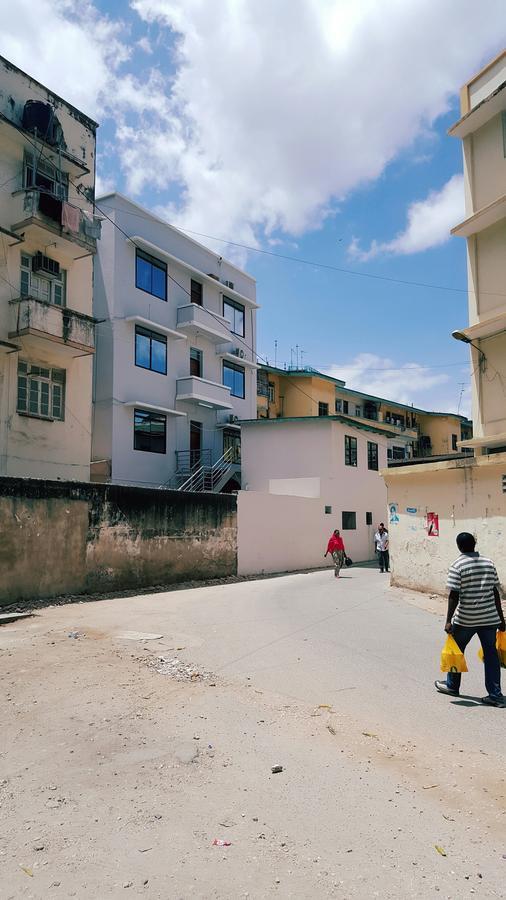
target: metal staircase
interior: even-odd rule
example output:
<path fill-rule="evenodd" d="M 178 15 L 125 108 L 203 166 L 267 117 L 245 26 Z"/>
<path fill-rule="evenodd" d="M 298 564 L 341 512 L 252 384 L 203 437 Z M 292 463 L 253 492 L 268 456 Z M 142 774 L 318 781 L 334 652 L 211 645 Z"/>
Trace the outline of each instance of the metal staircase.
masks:
<path fill-rule="evenodd" d="M 224 486 L 233 472 L 238 468 L 234 463 L 234 453 L 232 448 L 229 448 L 213 465 L 200 461 L 196 462 L 192 468 L 189 475 L 178 488 L 179 491 L 202 492 L 219 492 Z"/>

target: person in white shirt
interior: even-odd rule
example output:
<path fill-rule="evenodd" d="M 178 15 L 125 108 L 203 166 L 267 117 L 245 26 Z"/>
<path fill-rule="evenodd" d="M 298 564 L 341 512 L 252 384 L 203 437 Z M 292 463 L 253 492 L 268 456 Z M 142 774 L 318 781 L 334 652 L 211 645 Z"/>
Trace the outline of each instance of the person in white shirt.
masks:
<path fill-rule="evenodd" d="M 378 554 L 380 572 L 389 572 L 389 537 L 388 532 L 385 528 L 384 523 L 379 523 L 378 530 L 375 534 L 375 547 Z"/>

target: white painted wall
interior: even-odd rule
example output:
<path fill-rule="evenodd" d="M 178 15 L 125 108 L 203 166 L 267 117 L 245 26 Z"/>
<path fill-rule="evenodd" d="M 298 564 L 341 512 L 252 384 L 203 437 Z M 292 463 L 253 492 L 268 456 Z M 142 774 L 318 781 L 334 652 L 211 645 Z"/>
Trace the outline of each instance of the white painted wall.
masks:
<path fill-rule="evenodd" d="M 238 526 L 239 563 L 242 572 L 281 571 L 324 565 L 323 556 L 329 536 L 336 527 L 340 529 L 349 555 L 357 562 L 374 558 L 374 532 L 379 521 L 386 521 L 386 487 L 381 474 L 367 468 L 367 441 L 379 444 L 379 469 L 387 465 L 387 438 L 381 434 L 345 425 L 329 417 L 287 420 L 260 420 L 242 426 L 243 490 L 240 495 Z M 345 465 L 344 438 L 346 434 L 357 438 L 358 464 L 356 468 Z M 356 512 L 357 530 L 342 530 L 342 511 Z M 372 512 L 373 525 L 366 525 L 366 512 Z M 291 531 L 300 532 L 303 537 L 292 540 Z M 243 494 L 254 495 L 256 499 L 242 501 Z M 325 506 L 333 508 L 330 514 L 325 512 Z M 268 562 L 261 566 L 262 555 Z"/>
<path fill-rule="evenodd" d="M 81 356 L 47 338 L 39 339 L 37 346 L 23 338 L 8 338 L 16 323 L 17 305 L 11 302 L 20 297 L 20 254 L 40 251 L 58 261 L 67 273 L 67 308 L 92 316 L 92 256 L 73 261 L 63 247 L 55 248 L 52 232 L 41 229 L 36 233 L 27 229 L 23 243 L 16 244 L 6 234 L 0 236 L 0 340 L 14 342 L 19 352 L 9 353 L 6 348 L 0 351 L 0 387 L 2 395 L 0 410 L 0 475 L 89 480 L 91 442 L 92 356 Z M 23 180 L 23 156 L 25 150 L 33 150 L 32 144 L 20 130 L 24 105 L 30 99 L 51 104 L 62 127 L 68 153 L 82 161 L 90 171 L 86 173 L 78 170 L 63 156 L 62 169 L 70 174 L 70 179 L 93 192 L 95 176 L 95 125 L 91 120 L 0 56 L 0 113 L 10 121 L 0 120 L 0 219 L 3 227 L 9 229 L 25 219 Z M 66 369 L 66 413 L 64 422 L 52 422 L 18 415 L 16 411 L 17 395 L 17 355 L 33 364 Z M 91 203 L 70 184 L 69 199 L 73 204 L 89 211 L 93 209 Z M 38 151 L 44 159 L 52 150 L 38 144 Z M 49 309 L 49 315 L 59 313 Z"/>
<path fill-rule="evenodd" d="M 445 594 L 447 569 L 459 554 L 454 540 L 460 531 L 468 531 L 476 535 L 479 552 L 495 561 L 502 584 L 506 588 L 506 495 L 502 489 L 502 478 L 506 473 L 506 453 L 490 456 L 435 464 L 389 469 L 385 474 L 388 490 L 388 502 L 398 504 L 399 523 L 389 525 L 392 583 L 420 590 Z M 429 537 L 425 525 L 425 516 L 429 511 L 439 514 L 439 537 Z M 408 509 L 416 509 L 416 513 L 407 513 Z"/>
<path fill-rule="evenodd" d="M 193 401 L 176 400 L 177 380 L 190 375 L 190 346 L 203 351 L 203 378 L 222 385 L 222 358 L 216 354 L 216 345 L 203 333 L 179 341 L 167 334 L 167 376 L 135 366 L 135 323 L 125 321 L 128 316 L 139 315 L 153 323 L 148 327 L 155 332 L 157 325 L 177 331 L 177 308 L 190 303 L 189 291 L 192 277 L 204 282 L 203 306 L 220 318 L 223 313 L 223 293 L 235 297 L 223 284 L 201 279 L 186 266 L 159 255 L 168 265 L 167 303 L 135 287 L 135 246 L 124 235 L 141 237 L 162 251 L 207 274 L 213 272 L 234 283 L 234 290 L 254 302 L 256 290 L 254 279 L 149 213 L 116 193 L 99 200 L 99 205 L 115 223 L 104 222 L 98 257 L 94 298 L 95 316 L 106 320 L 98 329 L 93 447 L 93 459 L 112 459 L 112 481 L 145 484 L 156 486 L 174 479 L 176 450 L 189 450 L 190 420 L 200 421 L 203 426 L 203 448 L 212 450 L 216 458 L 223 453 L 223 430 L 216 427 L 232 414 L 244 420 L 256 416 L 256 369 L 245 368 L 245 400 L 229 396 L 230 410 L 209 409 Z M 133 408 L 122 405 L 130 399 L 178 411 L 185 416 L 167 416 L 167 449 L 164 455 L 134 449 Z M 253 360 L 256 340 L 255 320 L 256 308 L 248 307 L 245 314 L 245 335 L 242 340 L 231 334 L 227 326 L 218 320 L 213 320 L 213 327 L 223 330 L 223 341 L 243 347 L 248 360 Z M 157 251 L 145 249 L 156 257 Z"/>

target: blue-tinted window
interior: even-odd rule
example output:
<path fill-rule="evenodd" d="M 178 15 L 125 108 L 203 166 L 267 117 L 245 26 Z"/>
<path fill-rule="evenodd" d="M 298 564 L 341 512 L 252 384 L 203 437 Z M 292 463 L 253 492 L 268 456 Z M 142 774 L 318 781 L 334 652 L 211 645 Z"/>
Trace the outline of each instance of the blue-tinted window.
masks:
<path fill-rule="evenodd" d="M 162 453 L 166 453 L 166 416 L 142 410 L 134 409 L 134 449 L 149 452 Z"/>
<path fill-rule="evenodd" d="M 163 374 L 167 374 L 167 342 L 166 337 L 136 325 L 135 338 L 135 365 Z"/>
<path fill-rule="evenodd" d="M 244 337 L 245 333 L 245 307 L 228 297 L 223 297 L 223 316 L 231 322 L 230 329 L 233 333 Z"/>
<path fill-rule="evenodd" d="M 136 287 L 153 295 L 163 300 L 167 300 L 167 267 L 165 263 L 137 249 L 136 254 Z"/>
<path fill-rule="evenodd" d="M 230 388 L 231 395 L 240 398 L 245 398 L 245 372 L 244 368 L 235 365 L 231 363 L 225 362 L 223 364 L 223 384 Z"/>

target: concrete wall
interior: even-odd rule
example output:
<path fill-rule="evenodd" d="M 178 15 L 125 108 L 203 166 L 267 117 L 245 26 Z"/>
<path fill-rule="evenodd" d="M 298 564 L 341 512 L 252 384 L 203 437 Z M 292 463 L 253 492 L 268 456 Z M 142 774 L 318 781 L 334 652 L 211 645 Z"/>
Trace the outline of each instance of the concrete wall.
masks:
<path fill-rule="evenodd" d="M 123 589 L 232 575 L 236 572 L 237 543 L 236 538 L 236 498 L 230 495 L 192 494 L 117 486 L 54 482 L 24 479 L 0 478 L 0 605 L 27 599 L 55 596 L 62 593 L 78 593 Z"/>
<path fill-rule="evenodd" d="M 447 568 L 459 556 L 455 541 L 457 534 L 462 531 L 474 533 L 478 541 L 478 550 L 495 561 L 502 584 L 506 588 L 506 495 L 503 491 L 503 478 L 506 474 L 506 453 L 490 456 L 388 469 L 384 474 L 388 490 L 388 502 L 397 504 L 399 522 L 389 524 L 392 579 L 394 584 L 437 593 L 445 593 Z M 433 511 L 439 515 L 439 537 L 432 537 L 427 534 L 426 514 Z"/>

